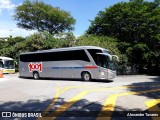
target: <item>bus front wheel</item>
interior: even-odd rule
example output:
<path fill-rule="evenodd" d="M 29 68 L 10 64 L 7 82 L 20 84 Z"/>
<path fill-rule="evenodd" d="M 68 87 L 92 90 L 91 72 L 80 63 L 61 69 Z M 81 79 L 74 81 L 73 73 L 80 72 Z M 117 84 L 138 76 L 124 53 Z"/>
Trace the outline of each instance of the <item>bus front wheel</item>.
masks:
<path fill-rule="evenodd" d="M 33 72 L 33 78 L 35 79 L 39 79 L 39 73 L 37 72 Z"/>
<path fill-rule="evenodd" d="M 83 72 L 82 75 L 82 79 L 85 81 L 90 81 L 91 80 L 91 76 L 89 72 Z"/>

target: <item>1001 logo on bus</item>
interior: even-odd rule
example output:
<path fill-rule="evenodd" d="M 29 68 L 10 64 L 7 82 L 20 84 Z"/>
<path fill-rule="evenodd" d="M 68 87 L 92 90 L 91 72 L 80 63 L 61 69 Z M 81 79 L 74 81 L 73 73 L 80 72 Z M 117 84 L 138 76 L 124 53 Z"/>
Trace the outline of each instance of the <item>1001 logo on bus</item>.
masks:
<path fill-rule="evenodd" d="M 32 63 L 28 64 L 29 72 L 36 71 L 42 72 L 42 62 L 40 63 Z"/>

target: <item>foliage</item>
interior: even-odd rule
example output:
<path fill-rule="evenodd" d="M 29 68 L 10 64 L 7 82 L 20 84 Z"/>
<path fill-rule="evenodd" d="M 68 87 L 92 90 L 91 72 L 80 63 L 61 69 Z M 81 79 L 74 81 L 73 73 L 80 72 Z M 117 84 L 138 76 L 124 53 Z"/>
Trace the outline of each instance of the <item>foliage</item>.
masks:
<path fill-rule="evenodd" d="M 50 6 L 52 5 L 45 4 L 45 3 L 41 1 L 35 0 L 32 2 L 29 0 L 25 0 L 24 3 L 16 8 L 15 15 L 13 16 L 14 18 L 18 23 L 17 22 L 18 27 L 23 28 L 29 30 L 47 31 L 51 34 L 56 34 L 59 32 L 63 32 L 67 30 L 73 30 L 73 26 L 75 22 L 75 20 L 70 14 L 70 13 L 60 9 L 60 8 Z"/>
<path fill-rule="evenodd" d="M 5 40 L 2 40 L 2 43 L 4 44 L 0 44 L 0 49 L 1 47 L 0 52 L 0 56 L 5 56 L 14 58 L 18 57 L 16 56 L 17 52 L 17 49 L 16 51 L 15 45 L 20 42 L 24 42 L 25 39 L 21 37 L 17 37 L 13 38 L 11 37 Z"/>
<path fill-rule="evenodd" d="M 111 50 L 109 51 L 113 54 L 119 55 L 120 53 L 116 46 L 117 44 L 117 40 L 113 38 L 104 36 L 87 35 L 86 35 L 79 37 L 77 41 L 76 42 L 75 46 L 89 46 L 87 45 L 92 46 L 97 46 L 105 48 L 109 50 Z"/>
<path fill-rule="evenodd" d="M 72 47 L 75 43 L 76 39 L 74 35 L 72 34 L 74 33 L 69 32 L 67 33 L 59 33 L 59 34 L 55 36 L 58 40 L 58 44 L 57 44 L 56 48 L 63 47 Z"/>
<path fill-rule="evenodd" d="M 160 0 L 155 0 L 154 2 L 150 2 L 142 0 L 131 0 L 128 2 L 121 2 L 114 5 L 110 7 L 105 9 L 104 11 L 100 11 L 99 13 L 91 23 L 91 24 L 89 28 L 86 32 L 88 34 L 100 35 L 113 37 L 118 39 L 118 43 L 117 47 L 118 47 L 122 54 L 126 54 L 130 63 L 130 64 L 134 64 L 138 67 L 141 72 L 143 68 L 147 67 L 149 73 L 150 72 L 154 72 L 150 70 L 153 69 L 155 72 L 156 70 L 159 75 L 158 71 L 160 71 L 160 63 L 158 57 L 159 59 L 160 53 L 160 18 Z"/>
<path fill-rule="evenodd" d="M 0 50 L 0 54 L 1 56 L 5 56 L 13 58 L 17 61 L 18 61 L 19 54 L 23 52 L 30 52 L 34 51 L 50 49 L 54 48 L 65 47 L 73 46 L 75 39 L 73 33 L 64 33 L 58 34 L 55 36 L 52 35 L 47 32 L 38 32 L 25 38 L 19 37 L 12 38 L 8 38 L 6 41 L 2 40 L 3 44 L 2 45 L 0 44 L 1 49 Z"/>
<path fill-rule="evenodd" d="M 111 36 L 118 38 L 121 41 L 123 41 L 131 43 L 145 42 L 149 42 L 149 40 L 154 38 L 159 32 L 159 28 L 160 24 L 159 19 L 160 21 L 160 9 L 156 3 L 152 2 L 145 2 L 142 0 L 134 0 L 131 2 L 123 2 L 115 4 L 115 5 L 105 9 L 105 11 L 100 11 L 94 21 L 91 21 L 91 25 L 87 31 L 88 34 L 104 35 Z"/>

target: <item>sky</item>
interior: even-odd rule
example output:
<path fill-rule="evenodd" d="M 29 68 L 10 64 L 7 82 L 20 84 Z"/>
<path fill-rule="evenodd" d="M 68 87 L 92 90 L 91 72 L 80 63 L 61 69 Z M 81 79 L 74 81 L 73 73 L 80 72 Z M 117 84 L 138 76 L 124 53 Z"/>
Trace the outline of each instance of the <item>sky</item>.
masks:
<path fill-rule="evenodd" d="M 76 19 L 75 29 L 73 32 L 75 36 L 79 36 L 83 35 L 90 25 L 89 19 L 90 20 L 94 20 L 94 19 L 97 15 L 99 11 L 103 11 L 104 9 L 117 3 L 122 1 L 126 2 L 130 0 L 40 0 L 42 1 L 53 6 L 54 7 L 58 7 L 70 13 L 74 19 Z M 14 36 L 12 37 L 19 36 L 25 37 L 34 33 L 36 31 L 29 31 L 22 29 L 18 28 L 12 16 L 14 15 L 15 9 L 15 8 L 20 5 L 25 1 L 23 0 L 0 0 L 0 38 L 3 37 L 7 37 L 10 35 Z"/>

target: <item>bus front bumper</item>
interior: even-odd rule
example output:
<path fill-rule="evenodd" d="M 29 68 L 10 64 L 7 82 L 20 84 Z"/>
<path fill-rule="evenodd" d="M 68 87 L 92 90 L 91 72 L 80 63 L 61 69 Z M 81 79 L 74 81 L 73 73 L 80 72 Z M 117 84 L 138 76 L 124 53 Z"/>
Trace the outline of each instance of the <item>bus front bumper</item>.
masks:
<path fill-rule="evenodd" d="M 6 74 L 4 73 L 14 74 L 15 73 L 15 69 L 3 69 L 3 73 Z"/>

